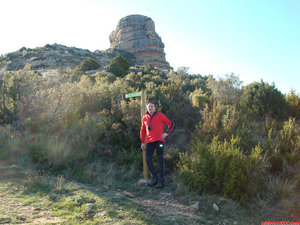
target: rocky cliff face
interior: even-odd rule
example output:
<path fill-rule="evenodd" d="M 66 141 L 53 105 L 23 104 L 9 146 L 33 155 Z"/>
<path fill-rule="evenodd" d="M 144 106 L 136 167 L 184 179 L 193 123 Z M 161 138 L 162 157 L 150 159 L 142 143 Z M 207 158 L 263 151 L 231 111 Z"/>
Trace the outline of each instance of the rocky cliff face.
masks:
<path fill-rule="evenodd" d="M 148 17 L 140 15 L 131 15 L 121 19 L 118 24 L 116 29 L 111 33 L 109 38 L 110 40 L 111 48 L 114 48 L 126 51 L 133 54 L 136 58 L 136 65 L 146 65 L 150 64 L 159 68 L 164 69 L 170 69 L 169 63 L 165 60 L 164 45 L 160 37 L 155 31 L 155 27 L 154 23 L 152 19 Z"/>

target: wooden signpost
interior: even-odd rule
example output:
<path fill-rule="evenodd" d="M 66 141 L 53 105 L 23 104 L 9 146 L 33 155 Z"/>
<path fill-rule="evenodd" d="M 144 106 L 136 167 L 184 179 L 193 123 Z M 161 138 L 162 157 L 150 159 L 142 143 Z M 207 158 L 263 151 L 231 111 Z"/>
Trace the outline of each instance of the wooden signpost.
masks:
<path fill-rule="evenodd" d="M 140 91 L 142 92 L 138 92 L 125 94 L 125 98 L 137 97 L 141 97 L 140 111 L 141 113 L 141 122 L 144 115 L 145 115 L 147 110 L 146 107 L 146 91 L 144 90 Z M 146 159 L 146 151 L 143 151 L 143 174 L 145 179 L 149 179 L 150 178 L 150 174 L 149 170 L 147 166 Z M 144 143 L 146 143 L 147 135 L 144 141 Z"/>

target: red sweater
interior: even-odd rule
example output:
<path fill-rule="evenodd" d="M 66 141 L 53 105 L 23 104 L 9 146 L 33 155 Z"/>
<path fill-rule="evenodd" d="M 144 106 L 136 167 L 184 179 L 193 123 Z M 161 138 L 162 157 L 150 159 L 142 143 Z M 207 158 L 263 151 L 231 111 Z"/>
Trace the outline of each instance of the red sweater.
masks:
<path fill-rule="evenodd" d="M 170 133 L 174 126 L 174 123 L 167 118 L 164 114 L 155 112 L 152 116 L 147 112 L 147 114 L 143 116 L 142 121 L 142 123 L 140 133 L 140 137 L 142 142 L 144 144 L 146 132 L 147 134 L 147 142 L 145 143 L 152 143 L 150 142 L 160 141 L 165 142 L 165 140 L 160 136 L 163 134 L 164 130 L 164 125 L 165 123 L 168 127 L 166 133 Z M 149 124 L 151 128 L 149 130 Z"/>

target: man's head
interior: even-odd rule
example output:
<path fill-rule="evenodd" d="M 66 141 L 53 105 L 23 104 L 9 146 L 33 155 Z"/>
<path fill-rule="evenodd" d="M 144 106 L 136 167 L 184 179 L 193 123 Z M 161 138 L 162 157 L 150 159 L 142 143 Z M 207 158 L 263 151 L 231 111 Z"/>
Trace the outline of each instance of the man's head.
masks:
<path fill-rule="evenodd" d="M 148 102 L 147 105 L 147 111 L 152 115 L 156 110 L 156 106 L 154 102 Z"/>

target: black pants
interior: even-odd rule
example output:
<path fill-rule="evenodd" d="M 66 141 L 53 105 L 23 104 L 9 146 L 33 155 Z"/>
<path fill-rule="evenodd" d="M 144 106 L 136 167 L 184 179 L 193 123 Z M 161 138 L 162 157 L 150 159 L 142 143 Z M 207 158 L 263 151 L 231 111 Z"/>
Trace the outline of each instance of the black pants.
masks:
<path fill-rule="evenodd" d="M 147 165 L 152 176 L 152 177 L 157 178 L 158 178 L 157 174 L 155 171 L 154 166 L 152 160 L 153 155 L 155 150 L 156 150 L 157 155 L 159 164 L 159 179 L 160 177 L 163 181 L 164 179 L 164 157 L 163 159 L 164 151 L 164 142 L 160 141 L 155 141 L 157 142 L 152 142 L 147 144 L 146 147 L 146 159 Z"/>

